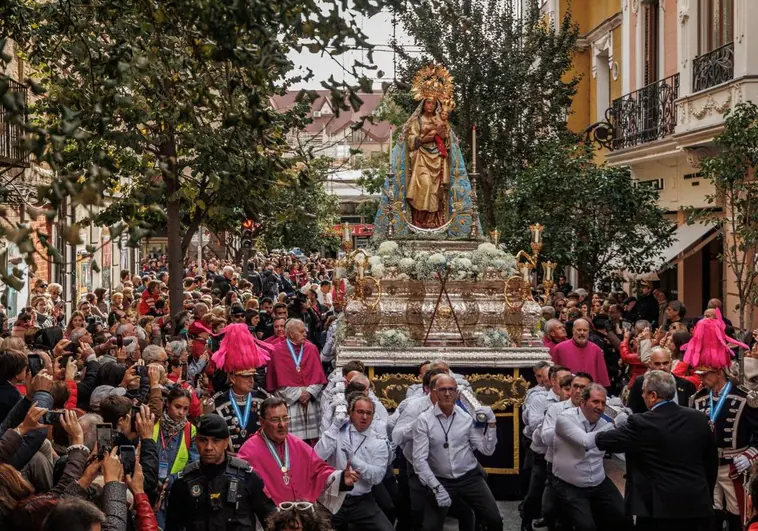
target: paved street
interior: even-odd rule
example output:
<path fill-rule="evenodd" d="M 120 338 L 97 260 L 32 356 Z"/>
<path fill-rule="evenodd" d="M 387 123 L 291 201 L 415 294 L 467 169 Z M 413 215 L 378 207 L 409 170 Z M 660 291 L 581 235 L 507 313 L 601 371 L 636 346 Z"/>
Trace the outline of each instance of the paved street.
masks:
<path fill-rule="evenodd" d="M 519 501 L 509 501 L 507 502 L 499 501 L 498 506 L 504 521 L 503 531 L 519 531 L 520 518 L 518 512 Z M 623 493 L 624 481 L 625 463 L 615 458 L 611 460 L 605 459 L 606 474 Z M 448 519 L 445 526 L 445 531 L 455 531 L 458 529 L 456 520 Z"/>
<path fill-rule="evenodd" d="M 511 501 L 507 502 L 498 502 L 498 506 L 501 514 L 503 516 L 504 524 L 503 531 L 518 531 L 520 521 L 518 513 L 518 506 L 519 502 L 515 501 Z M 457 531 L 458 528 L 456 519 L 448 519 L 444 528 L 445 531 Z"/>

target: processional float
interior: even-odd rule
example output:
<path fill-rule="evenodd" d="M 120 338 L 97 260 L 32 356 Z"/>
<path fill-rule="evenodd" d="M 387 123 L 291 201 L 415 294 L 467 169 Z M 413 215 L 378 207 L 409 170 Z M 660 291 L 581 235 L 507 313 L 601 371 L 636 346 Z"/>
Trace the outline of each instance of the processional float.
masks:
<path fill-rule="evenodd" d="M 532 298 L 532 272 L 541 264 L 545 288 L 551 286 L 555 263 L 539 260 L 544 227 L 536 223 L 529 227 L 532 235 L 531 254 L 521 250 L 514 256 L 498 246 L 499 233 L 492 231 L 489 242 L 482 233 L 476 205 L 476 129 L 471 129 L 472 163 L 468 172 L 457 137 L 447 121 L 455 106 L 453 80 L 446 68 L 432 65 L 421 70 L 413 81 L 413 94 L 420 104 L 390 144 L 390 166 L 374 225 L 373 249 L 353 250 L 348 237 L 343 244 L 344 254 L 337 266 L 345 307 L 338 329 L 336 362 L 339 367 L 354 359 L 365 362 L 379 398 L 390 411 L 402 401 L 409 386 L 419 382 L 418 367 L 426 360 L 444 359 L 456 373 L 463 374 L 472 387 L 460 396 L 464 405 L 472 411 L 480 403 L 493 407 L 498 420 L 498 448 L 493 456 L 480 458 L 496 491 L 506 496 L 514 487 L 513 475 L 518 474 L 521 430 L 519 408 L 524 400 L 535 363 L 550 358 L 537 327 L 541 308 Z"/>

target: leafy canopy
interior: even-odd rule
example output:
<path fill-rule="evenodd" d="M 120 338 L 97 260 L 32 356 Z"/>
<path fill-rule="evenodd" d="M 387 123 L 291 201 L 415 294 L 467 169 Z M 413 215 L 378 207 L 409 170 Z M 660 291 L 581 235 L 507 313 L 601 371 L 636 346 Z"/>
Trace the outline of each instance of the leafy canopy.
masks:
<path fill-rule="evenodd" d="M 91 218 L 112 225 L 113 238 L 127 229 L 134 242 L 157 227 L 167 227 L 172 298 L 181 298 L 181 263 L 195 229 L 201 224 L 227 228 L 248 217 L 257 220 L 278 207 L 278 189 L 299 187 L 298 173 L 289 170 L 299 157 L 291 157 L 285 139 L 288 132 L 303 127 L 309 94 L 302 94 L 302 104 L 286 112 L 274 112 L 268 100 L 301 79 L 294 75 L 289 53 L 302 50 L 337 55 L 351 48 L 370 46 L 355 15 L 372 15 L 384 8 L 397 7 L 401 0 L 354 0 L 349 7 L 335 0 L 267 0 L 233 1 L 179 0 L 167 3 L 142 0 L 47 1 L 7 0 L 0 18 L 0 37 L 16 41 L 38 80 L 31 85 L 41 96 L 31 110 L 29 147 L 39 162 L 49 165 L 59 176 L 41 192 L 53 220 L 64 199 L 70 204 L 107 209 Z M 371 81 L 357 73 L 362 64 L 348 66 L 358 80 L 354 86 L 331 79 L 322 85 L 331 91 L 334 108 L 346 110 L 360 106 L 358 90 L 371 90 Z M 28 232 L 5 234 L 20 242 L 30 237 Z M 77 225 L 67 230 L 77 242 Z M 7 106 L 2 82 L 3 107 Z"/>
<path fill-rule="evenodd" d="M 518 174 L 509 192 L 499 198 L 497 207 L 501 213 L 498 226 L 508 249 L 528 249 L 530 236 L 524 225 L 525 220 L 542 223 L 545 227 L 544 247 L 541 255 L 564 266 L 574 266 L 587 286 L 591 287 L 612 276 L 614 271 L 625 270 L 634 273 L 644 273 L 660 264 L 660 253 L 670 244 L 672 224 L 665 218 L 665 211 L 657 205 L 658 194 L 654 188 L 635 181 L 628 168 L 614 168 L 596 165 L 590 148 L 573 136 L 547 141 L 540 147 L 538 160 Z"/>
<path fill-rule="evenodd" d="M 755 179 L 755 172 L 758 165 L 758 106 L 751 102 L 739 104 L 725 114 L 724 131 L 714 139 L 716 153 L 703 159 L 700 166 L 701 171 L 713 184 L 715 192 L 705 198 L 708 203 L 719 208 L 691 211 L 691 219 L 712 224 L 721 232 L 724 243 L 724 252 L 721 257 L 734 274 L 740 303 L 739 307 L 740 328 L 744 330 L 752 318 L 746 320 L 745 309 L 758 303 L 758 266 L 755 261 L 758 250 L 758 183 Z M 729 212 L 725 217 L 722 208 Z"/>

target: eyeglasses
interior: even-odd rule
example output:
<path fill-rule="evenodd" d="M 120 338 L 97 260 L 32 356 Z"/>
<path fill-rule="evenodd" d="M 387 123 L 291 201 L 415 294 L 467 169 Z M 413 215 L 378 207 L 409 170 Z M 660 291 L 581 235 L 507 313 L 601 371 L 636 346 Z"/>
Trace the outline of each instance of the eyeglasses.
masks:
<path fill-rule="evenodd" d="M 586 385 L 576 384 L 572 384 L 572 388 L 575 389 L 583 389 L 587 386 Z"/>
<path fill-rule="evenodd" d="M 454 394 L 458 391 L 457 387 L 443 387 L 435 389 L 437 392 L 443 394 Z"/>
<path fill-rule="evenodd" d="M 243 320 L 245 319 L 245 315 L 243 314 L 239 315 L 232 315 L 232 319 L 239 319 Z"/>
<path fill-rule="evenodd" d="M 289 416 L 285 416 L 283 417 L 276 417 L 265 419 L 268 422 L 275 424 L 287 424 L 291 421 Z"/>
<path fill-rule="evenodd" d="M 309 502 L 283 502 L 278 505 L 277 510 L 280 511 L 287 511 L 291 510 L 304 511 L 310 511 L 315 513 L 315 510 L 313 504 Z"/>

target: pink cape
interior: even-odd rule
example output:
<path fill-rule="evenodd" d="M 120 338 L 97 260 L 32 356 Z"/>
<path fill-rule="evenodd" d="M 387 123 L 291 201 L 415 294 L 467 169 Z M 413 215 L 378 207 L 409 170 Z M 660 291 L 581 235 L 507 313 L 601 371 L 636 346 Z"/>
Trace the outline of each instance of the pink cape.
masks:
<path fill-rule="evenodd" d="M 249 463 L 262 478 L 266 492 L 276 505 L 289 501 L 306 501 L 315 503 L 326 487 L 329 476 L 334 472 L 333 468 L 320 458 L 310 446 L 300 439 L 291 434 L 287 436 L 290 458 L 290 480 L 289 485 L 285 485 L 282 472 L 274 458 L 270 453 L 260 433 L 257 433 L 243 444 L 237 456 Z"/>
<path fill-rule="evenodd" d="M 564 366 L 571 370 L 574 374 L 578 372 L 585 372 L 591 375 L 595 383 L 608 387 L 610 383 L 604 357 L 601 349 L 589 340 L 584 347 L 580 347 L 572 340 L 566 340 L 554 346 L 550 353 L 555 365 Z"/>
<path fill-rule="evenodd" d="M 285 340 L 285 336 L 272 336 L 264 340 L 264 342 L 273 348 L 274 347 L 271 346 L 276 345 Z"/>
<path fill-rule="evenodd" d="M 315 384 L 326 384 L 327 380 L 323 370 L 317 348 L 310 341 L 305 341 L 301 363 L 301 372 L 297 370 L 286 341 L 282 341 L 274 346 L 267 368 L 267 374 L 266 391 L 273 392 L 283 387 L 305 387 Z M 299 355 L 300 347 L 294 347 L 295 353 Z"/>

